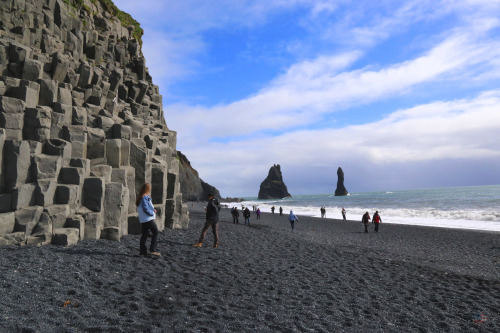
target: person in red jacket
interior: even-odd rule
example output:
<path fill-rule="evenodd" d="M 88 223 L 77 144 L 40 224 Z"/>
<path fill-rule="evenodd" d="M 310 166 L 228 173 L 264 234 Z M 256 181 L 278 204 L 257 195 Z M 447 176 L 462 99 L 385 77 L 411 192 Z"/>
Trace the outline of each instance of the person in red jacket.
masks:
<path fill-rule="evenodd" d="M 377 232 L 378 232 L 379 224 L 382 223 L 382 220 L 379 214 L 378 215 L 378 211 L 376 211 L 373 217 L 372 222 L 373 224 L 374 222 L 375 227 L 374 231 Z"/>

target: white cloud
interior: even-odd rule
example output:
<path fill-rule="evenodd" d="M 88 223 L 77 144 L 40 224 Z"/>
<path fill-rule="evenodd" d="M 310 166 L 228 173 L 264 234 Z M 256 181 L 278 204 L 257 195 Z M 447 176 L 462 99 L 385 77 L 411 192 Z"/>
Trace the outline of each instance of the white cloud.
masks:
<path fill-rule="evenodd" d="M 470 163 L 488 161 L 500 164 L 499 150 L 495 141 L 500 130 L 498 113 L 500 94 L 497 90 L 474 98 L 427 103 L 425 98 L 419 99 L 423 105 L 399 111 L 387 110 L 388 116 L 363 125 L 332 129 L 326 123 L 321 130 L 303 129 L 338 112 L 403 95 L 423 91 L 440 83 L 450 86 L 475 86 L 476 90 L 493 89 L 481 86 L 485 81 L 500 77 L 500 42 L 489 35 L 499 27 L 500 0 L 441 0 L 381 1 L 271 0 L 223 0 L 215 2 L 197 1 L 148 0 L 147 4 L 133 0 L 116 0 L 117 5 L 137 18 L 146 30 L 144 49 L 151 74 L 165 95 L 170 85 L 212 68 L 201 68 L 199 57 L 209 48 L 202 36 L 211 29 L 250 29 L 261 26 L 274 14 L 289 10 L 304 10 L 299 22 L 309 35 L 300 39 L 288 40 L 289 52 L 299 57 L 296 63 L 246 98 L 226 104 L 212 105 L 191 105 L 193 100 L 164 106 L 167 124 L 179 134 L 178 146 L 189 158 L 204 180 L 219 188 L 223 195 L 257 194 L 258 186 L 273 163 L 280 163 L 289 189 L 312 193 L 323 191 L 327 182 L 334 184 L 336 180 L 336 168 L 341 165 L 346 173 L 356 174 L 356 178 L 397 182 L 398 177 L 408 176 L 413 166 L 428 166 L 435 162 L 443 168 L 455 169 L 453 163 L 464 161 Z M 442 19 L 447 22 L 436 31 L 421 31 L 403 46 L 398 62 L 370 63 L 370 48 L 416 25 L 436 22 Z M 321 52 L 309 53 L 314 49 L 311 40 L 327 41 Z"/>
<path fill-rule="evenodd" d="M 168 123 L 179 131 L 182 142 L 188 142 L 195 136 L 205 141 L 215 137 L 248 136 L 264 131 L 281 131 L 315 123 L 324 115 L 350 107 L 362 105 L 404 93 L 418 85 L 453 79 L 457 75 L 463 75 L 465 71 L 477 76 L 489 70 L 491 66 L 479 67 L 482 71 L 478 74 L 474 69 L 477 64 L 482 65 L 499 56 L 500 44 L 496 41 L 476 43 L 477 35 L 459 34 L 450 37 L 420 57 L 377 70 L 369 68 L 350 71 L 342 71 L 359 58 L 359 53 L 355 52 L 329 57 L 322 56 L 312 61 L 307 61 L 294 65 L 285 73 L 271 82 L 268 86 L 255 95 L 227 105 L 219 105 L 209 108 L 200 106 L 192 107 L 178 104 L 166 106 L 165 111 Z"/>
<path fill-rule="evenodd" d="M 498 114 L 500 107 L 500 91 L 490 91 L 470 100 L 439 101 L 392 113 L 380 121 L 338 129 L 304 130 L 288 133 L 275 137 L 249 138 L 245 142 L 211 143 L 189 147 L 186 151 L 193 165 L 200 173 L 204 180 L 218 187 L 224 195 L 256 195 L 260 183 L 265 177 L 270 166 L 276 163 L 281 164 L 285 181 L 292 191 L 303 191 L 298 193 L 314 193 L 314 189 L 323 193 L 329 192 L 336 180 L 335 170 L 340 164 L 350 175 L 351 187 L 354 182 L 353 178 L 365 179 L 370 168 L 379 172 L 375 177 L 388 180 L 385 184 L 394 183 L 415 183 L 419 180 L 400 179 L 405 173 L 399 169 L 409 169 L 412 165 L 447 164 L 452 169 L 460 161 L 483 160 L 495 160 L 500 163 L 500 147 L 496 141 L 500 132 L 500 118 Z M 371 190 L 358 183 L 358 190 Z M 310 185 L 301 188 L 298 183 Z M 432 170 L 420 170 L 423 174 Z"/>
<path fill-rule="evenodd" d="M 308 13 L 315 15 L 322 13 L 332 13 L 337 7 L 337 3 L 345 2 L 345 0 L 243 0 L 236 1 L 232 0 L 205 1 L 201 0 L 186 0 L 182 1 L 170 0 L 149 0 L 145 3 L 134 0 L 115 0 L 116 5 L 121 9 L 132 14 L 144 27 L 162 27 L 181 35 L 194 35 L 212 28 L 252 26 L 263 23 L 268 16 L 280 11 L 287 10 L 299 7 L 306 9 Z"/>
<path fill-rule="evenodd" d="M 167 86 L 174 82 L 182 79 L 195 73 L 199 70 L 200 65 L 196 60 L 195 55 L 203 51 L 206 46 L 201 40 L 193 38 L 189 39 L 180 39 L 168 38 L 163 34 L 156 32 L 146 34 L 143 39 L 144 43 L 143 50 L 146 60 L 146 64 L 150 72 L 154 77 L 154 81 L 157 82 L 157 79 Z M 164 89 L 168 93 L 168 89 Z"/>

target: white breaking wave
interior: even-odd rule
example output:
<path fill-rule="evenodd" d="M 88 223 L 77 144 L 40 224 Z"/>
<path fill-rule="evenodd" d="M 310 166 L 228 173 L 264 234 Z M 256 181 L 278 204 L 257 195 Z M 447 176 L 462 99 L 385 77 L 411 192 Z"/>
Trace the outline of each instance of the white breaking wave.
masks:
<path fill-rule="evenodd" d="M 362 215 L 367 211 L 372 215 L 377 209 L 381 215 L 383 223 L 389 223 L 437 227 L 480 230 L 495 231 L 500 231 L 500 211 L 470 210 L 439 210 L 431 207 L 418 209 L 398 208 L 390 208 L 380 209 L 376 207 L 346 207 L 347 215 L 347 220 L 361 220 Z M 230 207 L 237 206 L 239 209 L 242 205 L 251 209 L 253 205 L 258 206 L 262 212 L 271 212 L 271 207 L 275 205 L 275 213 L 279 212 L 279 207 L 283 207 L 283 214 L 288 214 L 292 209 L 296 215 L 317 217 L 321 217 L 320 207 L 312 206 L 287 205 L 287 201 L 278 200 L 274 201 L 246 201 L 239 203 L 228 203 Z M 342 219 L 341 211 L 342 207 L 335 206 L 333 207 L 326 207 L 326 218 Z"/>

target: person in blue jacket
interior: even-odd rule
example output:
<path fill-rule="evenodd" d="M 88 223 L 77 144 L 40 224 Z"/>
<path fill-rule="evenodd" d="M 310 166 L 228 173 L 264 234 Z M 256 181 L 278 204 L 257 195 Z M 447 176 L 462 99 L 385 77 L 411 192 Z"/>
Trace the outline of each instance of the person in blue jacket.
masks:
<path fill-rule="evenodd" d="M 291 225 L 292 232 L 294 230 L 294 226 L 296 220 L 297 221 L 299 220 L 295 214 L 294 215 L 293 210 L 291 210 L 288 218 Z"/>
<path fill-rule="evenodd" d="M 150 195 L 151 191 L 151 186 L 149 183 L 145 183 L 142 187 L 136 199 L 136 205 L 138 210 L 139 220 L 141 224 L 142 230 L 142 235 L 140 241 L 140 255 L 148 255 L 146 243 L 147 238 L 148 234 L 148 230 L 150 230 L 152 234 L 152 238 L 151 243 L 149 249 L 149 254 L 155 256 L 160 256 L 160 254 L 157 250 L 158 228 L 155 222 L 156 214 L 156 210 L 153 205 L 151 199 Z"/>

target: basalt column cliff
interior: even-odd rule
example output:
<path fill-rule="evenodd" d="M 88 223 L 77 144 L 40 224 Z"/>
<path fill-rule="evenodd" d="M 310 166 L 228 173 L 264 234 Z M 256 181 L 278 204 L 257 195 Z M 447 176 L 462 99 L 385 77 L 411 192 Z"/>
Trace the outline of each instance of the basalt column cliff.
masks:
<path fill-rule="evenodd" d="M 158 212 L 157 221 L 159 229 L 187 227 L 189 218 L 186 204 L 182 204 L 179 180 L 179 163 L 176 157 L 176 132 L 168 129 L 162 112 L 162 97 L 148 72 L 141 49 L 141 28 L 128 14 L 118 10 L 110 0 L 0 0 L 0 245 L 17 244 L 72 244 L 85 238 L 94 239 L 102 238 L 116 240 L 129 233 L 141 233 L 135 206 L 136 194 L 144 182 L 152 183 L 152 200 Z"/>

